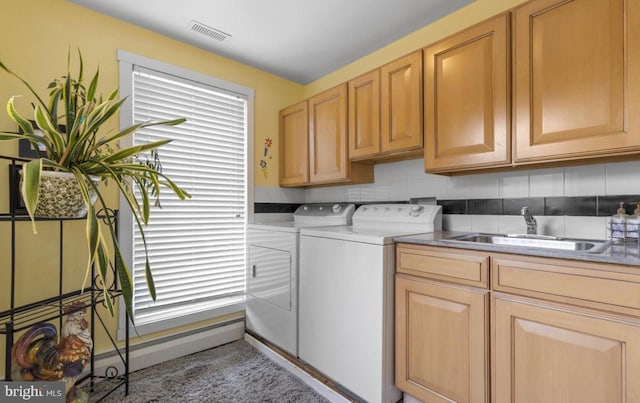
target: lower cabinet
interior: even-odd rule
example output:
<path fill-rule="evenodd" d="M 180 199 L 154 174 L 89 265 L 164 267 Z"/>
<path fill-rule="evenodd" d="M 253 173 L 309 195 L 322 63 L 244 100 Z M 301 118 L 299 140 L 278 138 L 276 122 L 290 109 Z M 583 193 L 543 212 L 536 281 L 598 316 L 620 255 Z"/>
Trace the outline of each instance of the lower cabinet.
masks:
<path fill-rule="evenodd" d="M 425 402 L 488 402 L 488 347 L 488 291 L 469 287 L 449 285 L 397 274 L 396 281 L 396 384 L 400 389 Z"/>
<path fill-rule="evenodd" d="M 406 244 L 397 244 L 396 252 L 396 384 L 399 389 L 424 402 L 561 403 L 640 403 L 640 314 L 640 272 L 634 267 L 620 265 Z M 476 283 L 467 284 L 475 277 Z"/>
<path fill-rule="evenodd" d="M 640 402 L 640 383 L 636 381 L 640 375 L 640 321 L 602 314 L 591 310 L 581 310 L 564 305 L 542 303 L 538 301 L 498 294 L 491 298 L 494 323 L 493 398 L 494 403 L 511 402 L 526 403 L 553 402 L 606 403 Z"/>

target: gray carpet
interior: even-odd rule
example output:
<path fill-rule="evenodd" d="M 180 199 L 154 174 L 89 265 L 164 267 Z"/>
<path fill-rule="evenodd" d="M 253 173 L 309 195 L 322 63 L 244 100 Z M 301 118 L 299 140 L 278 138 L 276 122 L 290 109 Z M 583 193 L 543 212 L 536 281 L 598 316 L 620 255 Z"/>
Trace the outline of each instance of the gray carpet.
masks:
<path fill-rule="evenodd" d="M 124 386 L 109 396 L 104 402 L 200 402 L 204 403 L 259 402 L 292 402 L 311 403 L 328 401 L 311 388 L 243 340 L 217 347 L 134 372 L 130 374 L 130 396 L 124 397 Z"/>

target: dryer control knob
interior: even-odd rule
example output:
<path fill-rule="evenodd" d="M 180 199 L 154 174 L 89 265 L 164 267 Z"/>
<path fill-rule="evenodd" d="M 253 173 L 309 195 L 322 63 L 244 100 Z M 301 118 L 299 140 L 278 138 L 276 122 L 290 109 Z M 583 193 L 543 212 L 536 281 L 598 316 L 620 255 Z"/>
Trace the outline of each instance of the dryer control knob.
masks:
<path fill-rule="evenodd" d="M 306 211 L 310 208 L 308 206 L 304 206 L 303 209 L 305 211 Z"/>
<path fill-rule="evenodd" d="M 338 204 L 334 204 L 332 207 L 332 211 L 333 213 L 337 213 L 341 211 L 342 207 L 342 206 Z"/>
<path fill-rule="evenodd" d="M 423 212 L 424 208 L 423 206 L 417 205 L 412 207 L 411 208 L 410 215 L 414 217 L 416 217 L 420 215 Z"/>

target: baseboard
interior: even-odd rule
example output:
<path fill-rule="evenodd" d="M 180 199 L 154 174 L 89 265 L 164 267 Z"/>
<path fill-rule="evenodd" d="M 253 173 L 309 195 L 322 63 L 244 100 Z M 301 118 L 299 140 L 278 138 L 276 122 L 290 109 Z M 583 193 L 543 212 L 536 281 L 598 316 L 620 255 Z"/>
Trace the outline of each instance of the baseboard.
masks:
<path fill-rule="evenodd" d="M 161 340 L 138 344 L 130 348 L 129 373 L 177 358 L 215 347 L 244 338 L 244 319 L 233 322 L 218 326 L 192 331 Z M 119 374 L 124 372 L 124 366 L 121 359 L 116 353 L 112 352 L 98 355 L 95 362 L 95 373 L 100 375 L 106 373 L 108 368 L 115 368 Z M 113 369 L 109 371 L 113 374 Z"/>
<path fill-rule="evenodd" d="M 333 403 L 347 403 L 351 401 L 338 393 L 284 357 L 249 334 L 245 333 L 244 338 L 247 342 L 279 365 L 283 367 L 318 393 Z"/>

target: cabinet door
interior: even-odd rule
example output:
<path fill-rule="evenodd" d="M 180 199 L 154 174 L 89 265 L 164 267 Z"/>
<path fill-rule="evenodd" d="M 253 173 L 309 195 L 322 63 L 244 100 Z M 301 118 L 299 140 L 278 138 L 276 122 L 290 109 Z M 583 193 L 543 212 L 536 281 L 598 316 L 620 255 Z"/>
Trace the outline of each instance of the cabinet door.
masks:
<path fill-rule="evenodd" d="M 381 67 L 381 152 L 390 152 L 413 149 L 422 147 L 423 143 L 422 112 L 422 57 L 421 49 Z"/>
<path fill-rule="evenodd" d="M 569 402 L 592 403 L 640 402 L 640 384 L 636 381 L 640 375 L 640 322 L 610 317 L 600 314 L 574 310 L 560 306 L 548 305 L 530 300 L 521 300 L 498 294 L 494 299 L 492 305 L 495 340 L 492 345 L 493 352 L 493 398 L 496 403 L 565 403 Z"/>
<path fill-rule="evenodd" d="M 396 384 L 400 389 L 425 402 L 488 402 L 488 328 L 488 291 L 451 285 L 397 275 L 396 280 Z"/>
<path fill-rule="evenodd" d="M 425 112 L 425 170 L 432 172 L 453 171 L 488 166 L 504 165 L 510 163 L 509 88 L 508 28 L 509 15 L 505 14 L 472 27 L 424 49 Z"/>
<path fill-rule="evenodd" d="M 348 82 L 349 128 L 349 158 L 352 159 L 374 156 L 380 153 L 380 91 L 379 80 L 380 74 L 379 70 L 375 70 Z"/>
<path fill-rule="evenodd" d="M 308 163 L 309 151 L 307 106 L 307 102 L 305 101 L 284 109 L 279 113 L 280 149 L 279 147 L 280 155 L 279 174 L 281 186 L 295 186 L 308 184 L 309 180 L 309 167 Z"/>
<path fill-rule="evenodd" d="M 346 100 L 347 88 L 346 83 L 316 95 L 308 100 L 309 105 L 310 171 L 310 184 L 349 180 L 349 174 L 347 132 L 347 105 Z"/>
<path fill-rule="evenodd" d="M 582 0 L 536 0 L 516 9 L 514 16 L 514 76 L 515 162 L 562 159 L 609 155 L 640 148 L 640 46 L 637 39 L 640 35 L 640 21 L 637 1 L 613 0 L 602 1 Z"/>

